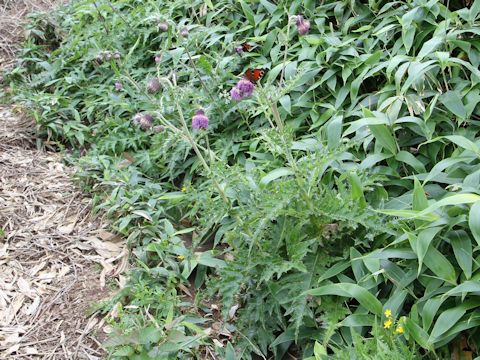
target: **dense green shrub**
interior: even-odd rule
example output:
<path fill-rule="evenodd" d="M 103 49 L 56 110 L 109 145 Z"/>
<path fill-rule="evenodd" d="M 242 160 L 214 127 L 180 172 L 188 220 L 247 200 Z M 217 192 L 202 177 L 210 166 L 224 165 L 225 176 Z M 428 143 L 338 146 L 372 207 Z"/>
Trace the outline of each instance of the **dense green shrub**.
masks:
<path fill-rule="evenodd" d="M 108 343 L 113 358 L 219 358 L 232 359 L 300 357 L 326 357 L 372 359 L 447 357 L 459 337 L 468 339 L 466 351 L 478 351 L 480 316 L 479 287 L 480 203 L 480 144 L 479 140 L 480 100 L 480 1 L 321 1 L 199 1 L 79 0 L 50 16 L 34 16 L 28 39 L 10 78 L 18 98 L 35 114 L 42 135 L 58 146 L 74 149 L 78 175 L 85 187 L 95 191 L 97 205 L 111 216 L 117 230 L 128 237 L 135 265 L 128 286 L 119 293 L 118 316 L 111 321 L 117 330 Z M 253 95 L 234 102 L 230 93 L 248 68 L 266 69 L 266 75 L 256 84 Z M 191 129 L 190 120 L 202 107 L 209 119 L 208 130 Z M 253 48 L 236 51 L 246 41 Z"/>

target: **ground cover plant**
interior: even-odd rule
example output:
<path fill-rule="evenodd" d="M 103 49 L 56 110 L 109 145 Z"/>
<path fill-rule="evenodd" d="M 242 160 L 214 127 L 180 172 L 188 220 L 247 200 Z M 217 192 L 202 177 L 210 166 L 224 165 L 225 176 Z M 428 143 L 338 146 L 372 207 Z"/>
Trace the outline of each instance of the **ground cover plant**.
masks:
<path fill-rule="evenodd" d="M 335 358 L 369 359 L 472 358 L 478 353 L 480 316 L 479 287 L 480 204 L 479 123 L 480 81 L 480 1 L 267 1 L 193 1 L 78 0 L 52 14 L 34 16 L 16 69 L 8 75 L 17 98 L 34 114 L 45 145 L 68 150 L 84 188 L 95 193 L 97 208 L 110 215 L 116 230 L 128 238 L 133 264 L 128 283 L 111 303 L 110 323 L 115 328 L 106 344 L 113 359 L 220 358 L 230 359 Z"/>

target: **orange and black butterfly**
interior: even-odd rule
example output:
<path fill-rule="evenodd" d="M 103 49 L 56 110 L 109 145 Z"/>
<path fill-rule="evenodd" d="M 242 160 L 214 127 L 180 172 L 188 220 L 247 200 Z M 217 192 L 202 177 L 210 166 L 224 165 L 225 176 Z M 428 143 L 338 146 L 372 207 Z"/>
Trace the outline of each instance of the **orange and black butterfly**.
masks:
<path fill-rule="evenodd" d="M 242 53 L 244 52 L 248 52 L 252 51 L 252 50 L 254 46 L 246 42 L 245 42 L 235 48 L 235 52 L 241 56 Z"/>
<path fill-rule="evenodd" d="M 265 74 L 265 70 L 263 69 L 247 69 L 244 75 L 244 77 L 253 83 L 257 83 L 264 75 Z"/>
<path fill-rule="evenodd" d="M 246 52 L 250 52 L 253 48 L 253 45 L 252 45 L 248 43 L 245 42 L 241 44 L 242 50 Z"/>

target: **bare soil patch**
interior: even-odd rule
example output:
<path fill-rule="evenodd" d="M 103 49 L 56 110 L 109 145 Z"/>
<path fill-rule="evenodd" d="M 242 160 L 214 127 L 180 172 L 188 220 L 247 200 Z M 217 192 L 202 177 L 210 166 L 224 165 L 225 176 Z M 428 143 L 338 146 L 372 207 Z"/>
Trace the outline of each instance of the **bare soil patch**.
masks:
<path fill-rule="evenodd" d="M 109 277 L 117 278 L 128 264 L 128 253 L 123 239 L 108 232 L 102 220 L 91 215 L 91 201 L 72 181 L 73 170 L 62 164 L 60 154 L 35 150 L 33 125 L 29 119 L 9 108 L 0 106 L 0 338 L 0 358 L 11 359 L 102 359 L 105 355 L 98 338 L 102 335 L 103 321 L 97 312 L 89 316 L 90 308 L 110 295 L 106 282 Z"/>

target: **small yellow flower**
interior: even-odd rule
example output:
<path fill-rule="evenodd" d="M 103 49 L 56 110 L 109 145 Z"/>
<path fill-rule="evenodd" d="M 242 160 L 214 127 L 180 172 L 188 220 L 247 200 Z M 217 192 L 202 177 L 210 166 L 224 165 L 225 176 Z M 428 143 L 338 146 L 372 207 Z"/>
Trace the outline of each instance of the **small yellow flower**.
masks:
<path fill-rule="evenodd" d="M 384 327 L 385 329 L 389 329 L 393 324 L 392 320 L 390 319 L 386 320 L 384 323 Z"/>
<path fill-rule="evenodd" d="M 399 325 L 398 325 L 395 331 L 395 333 L 399 334 L 403 334 L 404 333 L 404 329 L 403 326 Z"/>
<path fill-rule="evenodd" d="M 181 192 L 186 193 L 187 192 L 187 188 L 184 184 L 182 188 L 181 187 Z"/>
<path fill-rule="evenodd" d="M 391 309 L 386 309 L 384 313 L 384 315 L 388 318 L 392 317 L 392 313 Z"/>
<path fill-rule="evenodd" d="M 181 255 L 180 255 L 176 257 L 178 258 L 177 259 L 181 261 L 185 259 L 185 256 Z"/>

